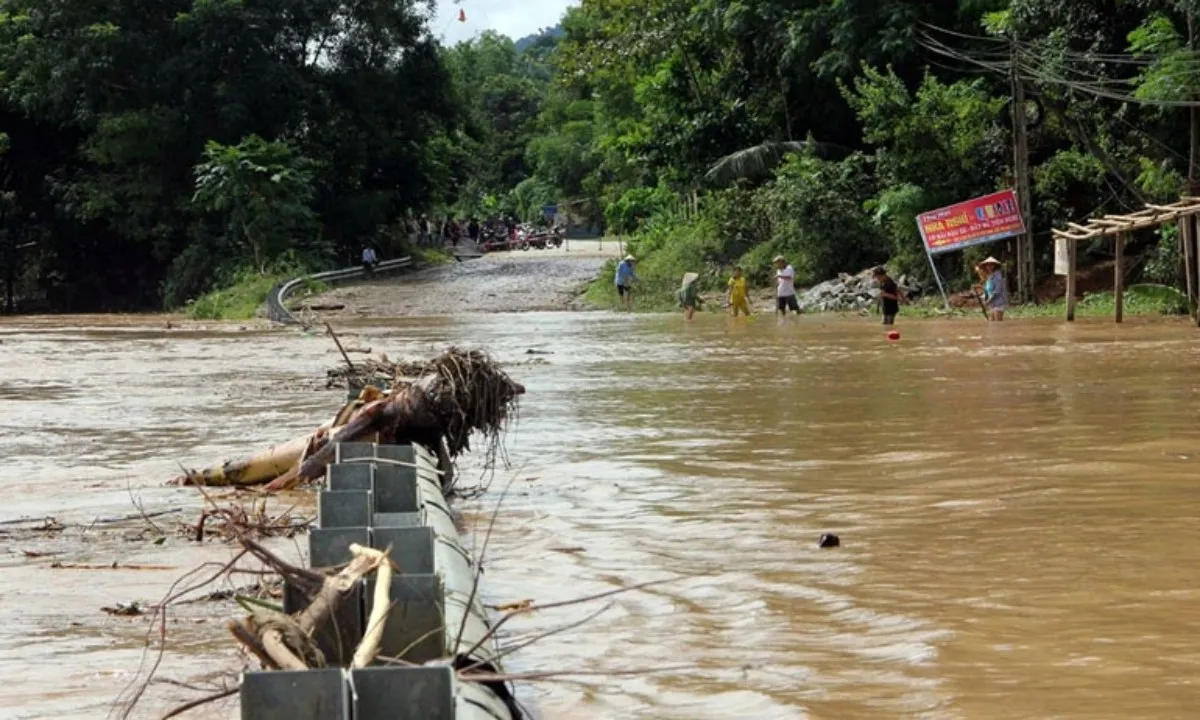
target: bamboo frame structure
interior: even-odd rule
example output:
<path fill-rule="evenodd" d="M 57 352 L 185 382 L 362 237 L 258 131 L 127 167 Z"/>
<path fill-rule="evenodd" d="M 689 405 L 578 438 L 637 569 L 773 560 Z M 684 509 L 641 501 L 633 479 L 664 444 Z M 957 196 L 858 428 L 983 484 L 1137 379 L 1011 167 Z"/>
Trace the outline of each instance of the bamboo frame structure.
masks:
<path fill-rule="evenodd" d="M 1194 310 L 1197 306 L 1197 296 L 1200 292 L 1200 255 L 1197 251 L 1197 218 L 1200 214 L 1200 197 L 1184 196 L 1177 202 L 1165 205 L 1147 204 L 1143 210 L 1127 214 L 1110 214 L 1081 223 L 1067 222 L 1068 229 L 1053 229 L 1053 238 L 1066 240 L 1068 247 L 1068 264 L 1066 310 L 1066 321 L 1074 321 L 1076 296 L 1076 258 L 1078 242 L 1108 237 L 1115 238 L 1114 297 L 1114 321 L 1120 324 L 1123 320 L 1124 278 L 1125 261 L 1124 247 L 1133 232 L 1158 227 L 1171 222 L 1179 223 L 1187 279 L 1189 304 Z M 1200 325 L 1200 312 L 1195 312 L 1194 318 Z"/>

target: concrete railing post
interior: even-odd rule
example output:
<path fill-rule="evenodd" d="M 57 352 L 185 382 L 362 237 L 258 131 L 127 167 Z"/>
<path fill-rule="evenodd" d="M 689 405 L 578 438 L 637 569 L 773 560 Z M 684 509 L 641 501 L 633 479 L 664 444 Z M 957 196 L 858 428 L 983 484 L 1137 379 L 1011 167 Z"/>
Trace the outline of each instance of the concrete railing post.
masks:
<path fill-rule="evenodd" d="M 327 628 L 323 628 L 314 639 L 333 668 L 293 672 L 252 672 L 245 675 L 241 693 L 243 719 L 250 720 L 514 720 L 510 702 L 489 686 L 459 680 L 448 664 L 419 667 L 428 662 L 454 660 L 453 656 L 473 648 L 469 657 L 457 659 L 500 673 L 498 639 L 489 636 L 491 626 L 475 587 L 475 562 L 461 544 L 452 512 L 442 492 L 436 457 L 424 447 L 351 443 L 338 445 L 318 499 L 318 525 L 309 534 L 309 560 L 312 567 L 333 567 L 350 561 L 350 544 L 390 549 L 390 557 L 398 572 L 392 578 L 389 610 L 377 666 L 346 671 L 373 607 L 373 578 L 361 583 Z M 289 614 L 303 610 L 301 592 L 285 585 L 284 608 Z M 382 659 L 404 661 L 412 666 L 384 667 Z"/>

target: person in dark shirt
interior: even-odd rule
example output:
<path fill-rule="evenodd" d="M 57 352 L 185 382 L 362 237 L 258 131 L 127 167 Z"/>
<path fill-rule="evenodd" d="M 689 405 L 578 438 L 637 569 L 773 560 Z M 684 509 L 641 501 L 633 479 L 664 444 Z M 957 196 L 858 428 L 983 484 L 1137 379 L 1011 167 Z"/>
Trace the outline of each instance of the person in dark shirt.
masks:
<path fill-rule="evenodd" d="M 884 325 L 893 325 L 903 297 L 897 284 L 889 277 L 885 268 L 881 266 L 875 268 L 873 272 L 874 278 L 880 289 L 881 306 Z"/>

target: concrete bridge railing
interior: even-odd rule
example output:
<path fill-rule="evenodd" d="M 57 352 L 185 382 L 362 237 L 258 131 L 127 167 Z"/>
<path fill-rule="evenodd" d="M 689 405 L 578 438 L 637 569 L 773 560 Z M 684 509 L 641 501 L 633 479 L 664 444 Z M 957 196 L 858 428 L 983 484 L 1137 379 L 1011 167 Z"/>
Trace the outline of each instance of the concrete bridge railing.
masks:
<path fill-rule="evenodd" d="M 289 296 L 299 288 L 310 282 L 321 282 L 332 285 L 350 280 L 360 279 L 366 276 L 366 271 L 360 266 L 345 268 L 302 276 L 278 285 L 270 291 L 267 301 L 267 314 L 272 321 L 287 324 L 300 324 L 299 320 L 287 308 L 285 303 Z M 379 262 L 374 269 L 374 275 L 411 268 L 415 264 L 410 256 Z"/>

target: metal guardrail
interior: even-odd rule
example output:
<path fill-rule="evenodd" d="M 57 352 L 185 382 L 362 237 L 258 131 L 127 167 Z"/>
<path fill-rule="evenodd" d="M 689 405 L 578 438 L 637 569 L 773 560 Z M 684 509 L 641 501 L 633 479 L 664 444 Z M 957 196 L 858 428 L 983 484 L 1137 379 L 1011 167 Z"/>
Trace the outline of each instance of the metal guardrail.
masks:
<path fill-rule="evenodd" d="M 364 277 L 367 272 L 360 266 L 345 268 L 302 276 L 278 285 L 270 291 L 267 301 L 267 314 L 272 321 L 287 324 L 300 324 L 300 322 L 285 305 L 287 298 L 299 287 L 309 282 L 322 282 L 331 284 Z M 414 265 L 411 255 L 400 258 L 379 262 L 374 269 L 374 274 L 410 268 Z"/>

